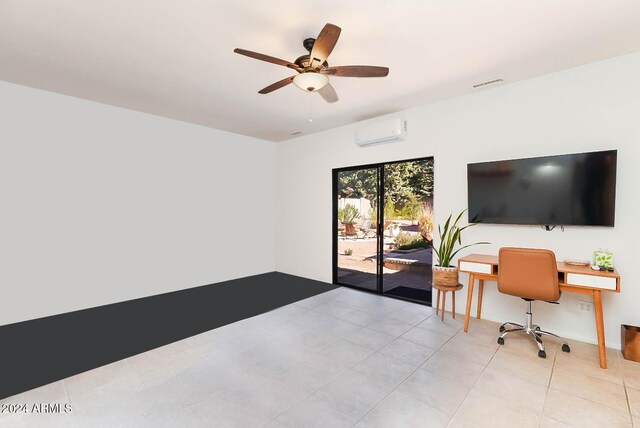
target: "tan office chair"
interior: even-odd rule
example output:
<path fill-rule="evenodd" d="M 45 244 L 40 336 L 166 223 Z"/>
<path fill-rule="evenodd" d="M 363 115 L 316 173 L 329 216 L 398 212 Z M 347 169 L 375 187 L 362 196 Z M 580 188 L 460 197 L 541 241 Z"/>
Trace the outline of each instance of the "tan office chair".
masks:
<path fill-rule="evenodd" d="M 504 345 L 504 339 L 507 334 L 514 332 L 524 332 L 535 339 L 538 349 L 538 357 L 546 358 L 545 348 L 541 336 L 546 335 L 555 337 L 563 341 L 562 352 L 570 352 L 570 348 L 566 340 L 552 333 L 542 330 L 539 326 L 532 323 L 532 312 L 531 308 L 533 300 L 542 300 L 551 303 L 557 303 L 561 295 L 555 254 L 551 250 L 518 248 L 501 248 L 499 252 L 498 273 L 498 290 L 502 293 L 520 297 L 527 302 L 527 308 L 525 326 L 508 321 L 500 326 L 500 335 L 497 341 L 500 345 Z M 514 328 L 506 328 L 510 325 Z"/>

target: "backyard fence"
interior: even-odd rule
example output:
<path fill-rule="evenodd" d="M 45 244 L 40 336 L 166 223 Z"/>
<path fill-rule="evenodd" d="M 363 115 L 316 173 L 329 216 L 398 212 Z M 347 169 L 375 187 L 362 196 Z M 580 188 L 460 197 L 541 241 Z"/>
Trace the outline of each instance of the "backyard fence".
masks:
<path fill-rule="evenodd" d="M 342 198 L 338 200 L 338 209 L 344 208 L 347 204 L 353 206 L 358 209 L 361 218 L 371 218 L 371 201 L 365 198 Z"/>

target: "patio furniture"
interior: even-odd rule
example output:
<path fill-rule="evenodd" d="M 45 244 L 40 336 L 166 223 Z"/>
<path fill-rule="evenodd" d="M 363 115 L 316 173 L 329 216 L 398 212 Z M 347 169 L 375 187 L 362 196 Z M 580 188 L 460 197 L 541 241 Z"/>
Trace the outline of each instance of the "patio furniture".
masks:
<path fill-rule="evenodd" d="M 366 220 L 363 225 L 359 229 L 363 234 L 362 238 L 364 239 L 369 237 L 373 237 L 377 234 L 376 233 L 375 229 L 371 227 L 372 225 L 372 221 L 370 220 Z"/>

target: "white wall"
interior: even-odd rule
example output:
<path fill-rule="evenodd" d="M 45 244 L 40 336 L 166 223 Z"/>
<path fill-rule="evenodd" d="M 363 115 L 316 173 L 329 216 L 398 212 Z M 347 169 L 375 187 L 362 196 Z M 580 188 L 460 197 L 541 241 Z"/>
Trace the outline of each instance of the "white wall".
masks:
<path fill-rule="evenodd" d="M 11 84 L 0 82 L 0 325 L 80 309 L 271 271 L 275 269 L 275 147 L 273 143 Z"/>
<path fill-rule="evenodd" d="M 640 325 L 640 267 L 637 262 L 640 251 L 640 193 L 638 189 L 640 160 L 640 52 L 420 107 L 402 112 L 408 123 L 408 141 L 360 149 L 354 143 L 354 129 L 363 124 L 350 125 L 278 144 L 277 209 L 277 271 L 331 282 L 331 168 L 429 156 L 435 156 L 435 220 L 440 223 L 450 213 L 466 208 L 466 164 L 474 162 L 610 149 L 618 149 L 616 224 L 614 228 L 568 227 L 564 233 L 557 229 L 549 233 L 533 226 L 479 225 L 469 230 L 463 241 L 489 240 L 493 245 L 466 249 L 464 255 L 474 252 L 495 253 L 502 246 L 546 247 L 555 251 L 559 259 L 572 258 L 589 259 L 593 250 L 604 246 L 615 253 L 615 263 L 622 276 L 622 291 L 620 295 L 608 293 L 603 297 L 607 345 L 619 347 L 621 322 Z M 594 314 L 578 313 L 577 296 L 565 293 L 559 306 L 536 302 L 534 318 L 547 329 L 573 338 L 596 342 Z M 494 286 L 487 285 L 482 312 L 485 318 L 498 321 L 523 319 L 524 305 L 521 300 L 499 294 Z M 459 301 L 466 300 L 466 286 L 459 295 Z M 303 203 L 312 194 L 316 203 Z M 466 274 L 461 279 L 466 285 Z"/>

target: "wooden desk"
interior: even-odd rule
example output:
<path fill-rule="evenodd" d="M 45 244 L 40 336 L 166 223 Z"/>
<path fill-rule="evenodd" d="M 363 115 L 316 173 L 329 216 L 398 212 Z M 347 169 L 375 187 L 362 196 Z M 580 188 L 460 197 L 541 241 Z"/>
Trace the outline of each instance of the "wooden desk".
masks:
<path fill-rule="evenodd" d="M 560 290 L 573 293 L 593 295 L 600 363 L 601 368 L 607 368 L 602 303 L 602 291 L 620 293 L 620 276 L 617 271 L 609 272 L 592 270 L 589 266 L 579 266 L 569 265 L 563 262 L 558 262 L 559 284 Z M 498 257 L 494 255 L 472 254 L 458 260 L 458 271 L 469 273 L 469 285 L 464 326 L 464 332 L 468 331 L 469 321 L 475 280 L 478 279 L 479 283 L 478 288 L 477 319 L 481 318 L 481 313 L 484 281 L 497 281 L 498 273 Z"/>

